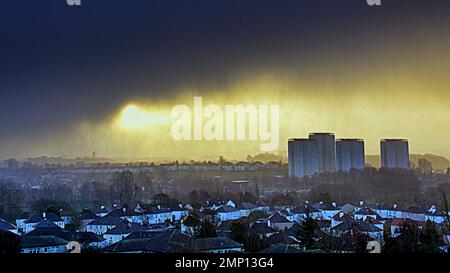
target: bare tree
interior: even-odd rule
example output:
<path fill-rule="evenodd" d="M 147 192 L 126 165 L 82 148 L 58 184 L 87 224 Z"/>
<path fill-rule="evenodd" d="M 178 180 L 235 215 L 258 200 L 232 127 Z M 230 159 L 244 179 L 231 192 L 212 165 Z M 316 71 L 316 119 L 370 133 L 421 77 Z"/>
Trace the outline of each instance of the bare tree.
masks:
<path fill-rule="evenodd" d="M 20 212 L 20 205 L 22 200 L 22 196 L 21 191 L 17 184 L 11 181 L 5 180 L 0 180 L 0 217 L 5 218 L 9 220 L 13 220 Z"/>
<path fill-rule="evenodd" d="M 127 204 L 132 201 L 135 196 L 135 191 L 136 187 L 134 179 L 134 176 L 132 172 L 127 170 L 122 172 L 116 173 L 112 176 L 111 192 L 114 201 L 117 201 L 121 205 Z"/>
<path fill-rule="evenodd" d="M 450 230 L 450 222 L 449 207 L 449 203 L 448 199 L 447 194 L 444 188 L 441 188 L 440 190 L 442 201 L 443 209 L 446 216 L 447 224 Z"/>

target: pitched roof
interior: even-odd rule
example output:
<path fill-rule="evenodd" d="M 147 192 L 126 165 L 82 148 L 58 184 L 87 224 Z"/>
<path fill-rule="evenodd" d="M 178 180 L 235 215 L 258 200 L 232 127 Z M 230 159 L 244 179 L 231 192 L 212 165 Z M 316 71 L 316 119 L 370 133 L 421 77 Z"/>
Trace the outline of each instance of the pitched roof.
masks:
<path fill-rule="evenodd" d="M 38 228 L 57 228 L 61 229 L 60 227 L 53 222 L 47 219 L 45 220 L 43 220 L 33 227 Z"/>
<path fill-rule="evenodd" d="M 100 217 L 98 216 L 90 210 L 84 210 L 80 215 L 79 219 L 83 221 L 83 220 L 87 220 L 96 219 Z"/>
<path fill-rule="evenodd" d="M 194 239 L 193 242 L 193 247 L 194 251 L 203 251 L 219 249 L 240 248 L 242 248 L 242 245 L 234 241 L 227 237 L 217 237 L 215 238 L 206 238 Z"/>
<path fill-rule="evenodd" d="M 134 211 L 126 209 L 114 209 L 114 210 L 107 214 L 105 217 L 118 217 L 133 216 L 140 215 L 140 214 Z"/>
<path fill-rule="evenodd" d="M 126 221 L 118 217 L 113 217 L 103 216 L 105 217 L 98 218 L 89 223 L 88 225 L 96 225 L 111 226 L 115 226 L 120 224 Z"/>
<path fill-rule="evenodd" d="M 149 238 L 129 239 L 125 238 L 125 239 L 116 243 L 105 248 L 104 249 L 105 252 L 121 253 L 128 252 L 147 252 L 166 253 L 177 252 L 185 248 L 189 245 L 190 241 L 190 237 L 175 230 L 173 231 L 168 231 L 156 234 L 156 235 Z"/>
<path fill-rule="evenodd" d="M 444 217 L 446 216 L 445 212 L 435 211 L 434 213 L 432 212 L 427 212 L 426 215 L 431 216 L 435 216 L 435 217 L 439 216 Z"/>
<path fill-rule="evenodd" d="M 53 222 L 61 222 L 63 221 L 60 217 L 53 213 L 45 213 L 41 214 L 35 214 L 33 215 L 27 220 L 24 222 L 31 224 L 40 222 L 47 219 Z M 44 215 L 44 214 L 45 214 L 45 218 Z"/>
<path fill-rule="evenodd" d="M 178 231 L 174 230 L 172 231 L 167 231 L 159 234 L 150 239 L 149 240 L 146 246 L 147 249 L 152 252 L 165 253 L 179 252 L 179 251 L 188 247 L 191 238 L 188 236 Z"/>
<path fill-rule="evenodd" d="M 268 238 L 269 244 L 286 244 L 288 245 L 296 244 L 300 243 L 298 242 L 289 236 L 287 233 L 283 232 L 278 232 L 272 235 Z"/>
<path fill-rule="evenodd" d="M 271 227 L 266 224 L 268 223 L 254 223 L 251 228 L 251 231 L 259 234 L 263 234 L 272 233 L 276 231 Z"/>
<path fill-rule="evenodd" d="M 374 215 L 378 216 L 378 213 L 377 213 L 371 209 L 367 207 L 363 207 L 365 208 L 362 208 L 355 213 L 357 215 Z"/>
<path fill-rule="evenodd" d="M 383 224 L 381 222 L 376 219 L 375 219 L 371 217 L 367 217 L 364 221 L 364 222 L 375 225 L 378 225 Z"/>
<path fill-rule="evenodd" d="M 101 242 L 105 240 L 104 238 L 92 232 L 72 232 L 64 231 L 57 235 L 59 237 L 67 241 L 76 241 L 82 243 L 94 243 Z"/>
<path fill-rule="evenodd" d="M 235 212 L 239 211 L 237 209 L 229 205 L 223 205 L 225 206 L 221 206 L 218 210 L 217 208 L 216 212 L 221 213 Z"/>
<path fill-rule="evenodd" d="M 145 229 L 144 227 L 135 223 L 123 222 L 121 223 L 108 231 L 104 234 L 111 235 L 116 235 L 129 234 L 133 232 L 140 231 L 144 231 Z"/>
<path fill-rule="evenodd" d="M 386 204 L 382 203 L 384 204 L 379 204 L 372 206 L 373 209 L 382 210 L 396 210 L 393 205 Z"/>
<path fill-rule="evenodd" d="M 0 230 L 14 230 L 18 228 L 16 227 L 10 223 L 5 220 L 1 218 L 0 219 Z"/>
<path fill-rule="evenodd" d="M 403 211 L 411 213 L 425 214 L 429 212 L 426 208 L 420 207 L 410 207 Z"/>
<path fill-rule="evenodd" d="M 156 206 L 151 206 L 153 207 L 146 208 L 145 211 L 146 214 L 158 214 L 171 212 L 171 209 L 159 207 L 159 208 Z"/>
<path fill-rule="evenodd" d="M 338 221 L 352 221 L 354 220 L 351 216 L 347 214 L 343 214 L 342 217 L 339 213 L 334 216 L 333 215 L 333 220 Z"/>
<path fill-rule="evenodd" d="M 69 243 L 65 240 L 61 238 L 54 236 L 27 236 L 23 237 L 19 245 L 23 248 L 48 247 L 49 246 L 67 245 L 65 244 Z"/>
<path fill-rule="evenodd" d="M 157 231 L 137 231 L 133 232 L 125 238 L 125 240 L 129 240 L 144 239 L 152 238 L 162 233 L 163 232 Z"/>
<path fill-rule="evenodd" d="M 316 222 L 319 228 L 326 228 L 331 226 L 331 220 L 316 220 Z"/>
<path fill-rule="evenodd" d="M 264 249 L 259 252 L 260 253 L 264 254 L 265 253 L 301 253 L 303 252 L 299 249 L 285 244 L 275 244 L 277 245 L 272 245 L 267 248 Z"/>
<path fill-rule="evenodd" d="M 393 218 L 390 222 L 389 224 L 392 226 L 402 226 L 405 222 L 408 219 L 404 218 Z"/>
<path fill-rule="evenodd" d="M 305 214 L 310 213 L 319 212 L 321 211 L 317 209 L 312 206 L 304 205 L 300 206 L 298 206 L 293 209 L 292 212 L 298 214 Z"/>
<path fill-rule="evenodd" d="M 248 202 L 245 202 L 241 204 L 237 207 L 237 209 L 242 210 L 247 210 L 256 209 L 257 207 L 257 206 L 253 204 Z"/>
<path fill-rule="evenodd" d="M 378 232 L 383 230 L 379 228 L 372 224 L 366 222 L 354 221 L 348 221 L 340 224 L 334 227 L 333 229 L 341 231 L 348 231 L 352 230 L 362 232 Z"/>
<path fill-rule="evenodd" d="M 29 218 L 30 217 L 30 213 L 29 212 L 25 212 L 21 214 L 16 220 L 25 220 Z"/>
<path fill-rule="evenodd" d="M 103 207 L 99 210 L 95 212 L 97 213 L 95 214 L 107 214 L 112 210 L 107 209 L 109 208 Z"/>
<path fill-rule="evenodd" d="M 288 223 L 292 222 L 290 221 L 285 217 L 278 213 L 276 213 L 272 215 L 267 219 L 271 222 L 274 223 Z"/>
<path fill-rule="evenodd" d="M 150 252 L 150 251 L 147 247 L 147 245 L 150 241 L 152 239 L 148 238 L 144 238 L 142 239 L 137 239 L 123 240 L 109 246 L 103 249 L 105 252 L 116 253 L 137 252 Z"/>
<path fill-rule="evenodd" d="M 196 217 L 193 216 L 193 215 L 189 215 L 182 219 L 181 223 L 186 226 L 193 227 L 197 226 L 201 226 L 202 224 L 201 220 Z"/>

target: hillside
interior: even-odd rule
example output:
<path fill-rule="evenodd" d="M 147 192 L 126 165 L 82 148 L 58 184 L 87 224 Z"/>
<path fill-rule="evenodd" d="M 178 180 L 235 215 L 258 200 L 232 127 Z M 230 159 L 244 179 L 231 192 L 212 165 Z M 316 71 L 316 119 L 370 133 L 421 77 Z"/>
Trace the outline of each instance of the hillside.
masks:
<path fill-rule="evenodd" d="M 418 159 L 420 158 L 424 158 L 428 160 L 432 163 L 433 169 L 439 171 L 444 171 L 448 168 L 450 167 L 450 162 L 446 157 L 430 154 L 423 154 L 425 155 L 417 154 L 411 154 L 410 157 L 410 161 L 415 162 L 413 163 L 417 165 Z M 380 167 L 380 155 L 366 155 L 366 164 L 368 164 L 378 168 Z"/>

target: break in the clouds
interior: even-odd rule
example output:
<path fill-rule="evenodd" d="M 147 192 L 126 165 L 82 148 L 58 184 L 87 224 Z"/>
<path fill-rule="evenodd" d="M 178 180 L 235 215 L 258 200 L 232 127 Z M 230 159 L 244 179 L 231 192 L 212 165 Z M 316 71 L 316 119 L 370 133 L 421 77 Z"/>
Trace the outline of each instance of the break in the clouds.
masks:
<path fill-rule="evenodd" d="M 386 137 L 404 137 L 410 139 L 412 152 L 430 152 L 450 156 L 447 140 L 450 136 L 449 102 L 450 98 L 450 22 L 450 2 L 443 0 L 386 0 L 381 7 L 370 7 L 362 0 L 284 0 L 280 1 L 250 0 L 179 1 L 171 0 L 84 0 L 82 7 L 68 7 L 64 1 L 50 0 L 34 1 L 16 0 L 4 2 L 0 14 L 0 157 L 48 155 L 81 156 L 96 152 L 100 155 L 115 157 L 174 156 L 212 156 L 223 154 L 238 158 L 258 151 L 257 144 L 222 145 L 218 143 L 172 143 L 166 123 L 145 132 L 124 131 L 116 124 L 124 107 L 131 104 L 159 113 L 167 113 L 177 103 L 191 103 L 193 95 L 200 95 L 212 103 L 223 104 L 241 102 L 257 104 L 273 102 L 281 106 L 281 142 L 289 137 L 304 136 L 310 131 L 322 130 L 335 132 L 338 137 L 361 137 L 366 139 L 368 153 L 378 153 L 378 139 Z"/>

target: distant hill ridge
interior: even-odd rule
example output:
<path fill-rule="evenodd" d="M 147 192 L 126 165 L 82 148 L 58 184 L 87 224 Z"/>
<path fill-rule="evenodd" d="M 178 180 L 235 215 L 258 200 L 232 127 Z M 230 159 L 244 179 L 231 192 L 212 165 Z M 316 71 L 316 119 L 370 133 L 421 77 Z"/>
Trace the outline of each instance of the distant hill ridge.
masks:
<path fill-rule="evenodd" d="M 424 158 L 431 162 L 434 170 L 439 171 L 444 171 L 448 168 L 450 167 L 450 161 L 446 157 L 437 155 L 429 154 L 411 154 L 410 157 L 410 161 L 417 165 L 418 159 L 420 158 Z M 366 155 L 366 163 L 375 167 L 380 167 L 380 155 Z"/>

